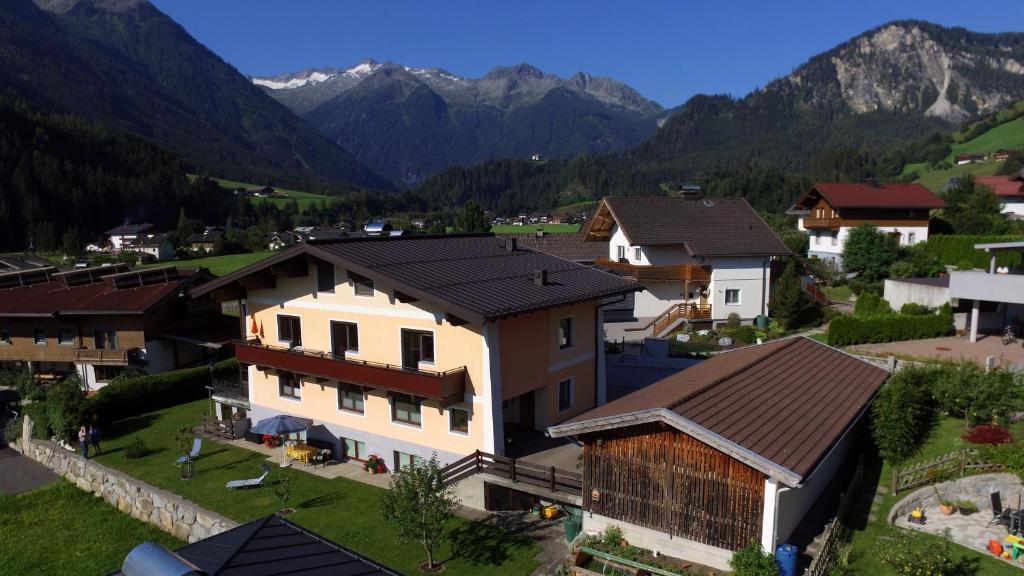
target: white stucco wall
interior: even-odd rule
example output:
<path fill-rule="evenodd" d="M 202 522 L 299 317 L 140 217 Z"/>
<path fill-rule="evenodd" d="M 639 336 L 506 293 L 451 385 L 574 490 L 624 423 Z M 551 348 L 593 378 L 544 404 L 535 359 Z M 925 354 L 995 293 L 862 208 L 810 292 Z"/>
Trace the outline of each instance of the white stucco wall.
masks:
<path fill-rule="evenodd" d="M 807 230 L 803 225 L 802 217 L 798 223 L 798 229 L 807 231 L 809 235 L 809 253 L 817 253 L 821 255 L 830 255 L 841 256 L 846 241 L 852 228 L 848 227 L 839 227 L 835 243 L 832 242 L 832 230 Z M 878 225 L 879 230 L 886 232 L 900 232 L 900 246 L 903 247 L 927 241 L 928 235 L 928 226 L 890 226 Z M 910 241 L 910 233 L 914 234 L 913 242 Z"/>
<path fill-rule="evenodd" d="M 588 533 L 599 533 L 608 525 L 616 525 L 622 530 L 623 536 L 630 544 L 651 550 L 657 553 L 695 562 L 723 571 L 730 571 L 728 563 L 732 556 L 732 552 L 723 548 L 719 548 L 680 537 L 671 537 L 666 533 L 632 524 L 590 512 L 584 512 L 582 530 Z"/>
<path fill-rule="evenodd" d="M 762 313 L 762 293 L 764 293 L 764 311 L 766 315 L 769 301 L 767 291 L 771 284 L 769 261 L 768 257 L 745 257 L 743 258 L 717 258 L 712 263 L 712 279 L 710 285 L 713 320 L 725 320 L 729 314 L 734 312 L 744 319 L 751 319 Z M 740 304 L 725 304 L 725 293 L 727 289 L 740 289 Z"/>
<path fill-rule="evenodd" d="M 884 297 L 895 311 L 900 310 L 904 304 L 912 302 L 936 308 L 949 302 L 949 287 L 926 285 L 890 279 L 885 279 L 884 284 Z"/>
<path fill-rule="evenodd" d="M 1020 217 L 1024 217 L 1024 198 L 1004 198 L 1002 213 Z"/>

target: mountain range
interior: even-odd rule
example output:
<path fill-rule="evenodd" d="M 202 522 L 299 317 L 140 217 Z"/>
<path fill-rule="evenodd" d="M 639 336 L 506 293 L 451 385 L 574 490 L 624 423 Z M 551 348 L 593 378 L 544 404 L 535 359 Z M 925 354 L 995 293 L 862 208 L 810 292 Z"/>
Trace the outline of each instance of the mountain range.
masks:
<path fill-rule="evenodd" d="M 473 164 L 492 158 L 526 158 L 538 154 L 543 158 L 569 158 L 585 153 L 605 153 L 638 144 L 654 132 L 665 110 L 620 81 L 579 72 L 567 80 L 525 64 L 496 68 L 480 78 L 465 78 L 439 68 L 423 68 L 366 60 L 348 68 L 319 68 L 270 77 L 258 77 L 251 80 L 346 149 L 352 150 L 358 159 L 399 184 L 407 187 L 448 166 Z"/>
<path fill-rule="evenodd" d="M 192 169 L 240 179 L 263 180 L 300 185 L 345 182 L 373 188 L 392 189 L 392 185 L 356 160 L 353 156 L 271 98 L 223 60 L 189 35 L 181 26 L 144 0 L 4 0 L 0 5 L 0 85 L 54 111 L 75 114 L 141 135 L 181 153 Z"/>

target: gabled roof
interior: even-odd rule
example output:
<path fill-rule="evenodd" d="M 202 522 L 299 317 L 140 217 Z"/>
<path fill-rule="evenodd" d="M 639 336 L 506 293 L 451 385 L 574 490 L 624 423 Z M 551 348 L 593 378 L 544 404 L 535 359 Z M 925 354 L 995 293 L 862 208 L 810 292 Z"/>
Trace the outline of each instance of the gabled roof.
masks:
<path fill-rule="evenodd" d="M 571 261 L 592 263 L 599 258 L 606 258 L 609 254 L 608 242 L 586 241 L 582 232 L 574 233 L 555 233 L 532 232 L 524 233 L 497 234 L 500 238 L 514 238 L 520 246 L 536 250 Z"/>
<path fill-rule="evenodd" d="M 136 224 L 124 224 L 106 231 L 105 234 L 110 235 L 129 235 L 142 233 L 154 227 L 149 223 L 140 223 Z"/>
<path fill-rule="evenodd" d="M 883 183 L 853 182 L 816 182 L 810 190 L 793 206 L 809 208 L 808 201 L 816 199 L 820 194 L 834 209 L 852 208 L 923 209 L 943 208 L 947 205 L 942 199 L 919 183 Z"/>
<path fill-rule="evenodd" d="M 642 286 L 609 273 L 526 248 L 507 249 L 505 240 L 489 234 L 459 235 L 349 238 L 329 241 L 300 243 L 266 259 L 206 284 L 192 291 L 193 297 L 236 283 L 239 279 L 263 271 L 292 258 L 309 257 L 332 263 L 354 273 L 388 284 L 404 294 L 432 304 L 464 320 L 477 323 L 518 314 L 588 301 L 641 290 Z M 534 271 L 546 270 L 548 282 L 543 285 L 534 282 Z"/>
<path fill-rule="evenodd" d="M 213 228 L 197 233 L 188 236 L 187 243 L 204 243 L 215 242 L 223 236 L 224 232 L 220 229 Z"/>
<path fill-rule="evenodd" d="M 593 217 L 584 225 L 582 232 L 588 241 L 608 241 L 613 224 L 617 224 L 631 245 L 683 245 L 691 255 L 698 257 L 790 255 L 790 251 L 774 232 L 743 198 L 708 198 L 693 200 L 664 197 L 610 197 L 601 200 Z"/>
<path fill-rule="evenodd" d="M 134 238 L 125 245 L 129 247 L 158 247 L 170 241 L 169 234 L 163 233 L 165 234 L 144 234 Z"/>
<path fill-rule="evenodd" d="M 44 282 L 21 287 L 0 290 L 0 317 L 28 317 L 98 314 L 143 314 L 162 301 L 210 277 L 209 273 L 202 269 L 175 269 L 175 275 L 168 280 L 127 288 L 116 288 L 109 275 L 85 284 L 68 286 L 56 276 Z M 71 274 L 86 273 L 86 269 L 68 273 Z"/>
<path fill-rule="evenodd" d="M 563 424 L 548 428 L 551 436 L 570 436 L 653 421 L 662 421 L 790 485 L 798 485 L 812 473 L 817 465 L 861 415 L 889 375 L 888 371 L 805 337 L 793 337 L 721 354 L 614 401 L 584 413 Z"/>
<path fill-rule="evenodd" d="M 1024 197 L 1024 183 L 1019 180 L 1015 180 L 1008 176 L 979 176 L 975 178 L 977 184 L 989 187 L 995 195 L 1003 197 Z"/>

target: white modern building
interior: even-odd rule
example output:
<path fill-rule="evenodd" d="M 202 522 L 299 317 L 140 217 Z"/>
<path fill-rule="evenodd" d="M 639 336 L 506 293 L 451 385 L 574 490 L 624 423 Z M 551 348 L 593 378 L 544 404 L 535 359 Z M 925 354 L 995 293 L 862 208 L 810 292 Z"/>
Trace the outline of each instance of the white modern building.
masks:
<path fill-rule="evenodd" d="M 841 267 L 843 250 L 850 232 L 854 227 L 865 224 L 875 225 L 881 230 L 898 237 L 899 246 L 908 246 L 927 241 L 930 210 L 946 206 L 941 199 L 922 185 L 914 183 L 861 183 L 817 182 L 787 213 L 799 217 L 798 228 L 811 236 L 808 255 Z"/>
<path fill-rule="evenodd" d="M 968 322 L 969 338 L 971 342 L 977 341 L 979 332 L 993 332 L 1000 333 L 1007 326 L 1011 326 L 1019 337 L 1024 327 L 1024 270 L 1008 268 L 997 267 L 997 258 L 1001 253 L 1012 252 L 1024 253 L 1024 241 L 978 244 L 974 248 L 990 253 L 991 257 L 988 271 L 977 270 L 969 271 L 955 271 L 950 274 L 949 295 L 955 301 L 971 301 L 971 314 Z"/>

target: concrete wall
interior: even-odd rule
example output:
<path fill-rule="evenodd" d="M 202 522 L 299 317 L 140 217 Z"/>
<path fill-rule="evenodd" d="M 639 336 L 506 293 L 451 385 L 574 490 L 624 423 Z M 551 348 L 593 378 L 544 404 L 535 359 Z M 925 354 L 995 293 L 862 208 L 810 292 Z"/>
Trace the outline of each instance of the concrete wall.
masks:
<path fill-rule="evenodd" d="M 107 467 L 46 441 L 32 439 L 34 424 L 27 415 L 23 422 L 23 435 L 19 446 L 24 455 L 44 465 L 85 491 L 90 492 L 126 514 L 154 525 L 180 539 L 191 543 L 236 527 L 238 523 L 202 508 L 190 501 L 136 479 L 126 474 Z M 102 532 L 103 527 L 95 527 Z"/>
<path fill-rule="evenodd" d="M 936 308 L 948 303 L 950 298 L 949 287 L 933 286 L 901 281 L 887 278 L 884 282 L 884 297 L 890 304 L 895 311 L 899 311 L 905 303 L 916 303 Z"/>
<path fill-rule="evenodd" d="M 657 553 L 695 562 L 720 570 L 730 571 L 728 563 L 732 556 L 731 551 L 679 537 L 670 537 L 666 533 L 632 524 L 590 512 L 584 512 L 582 528 L 584 532 L 597 534 L 609 525 L 616 525 L 622 530 L 623 536 L 630 544 L 651 550 Z"/>
<path fill-rule="evenodd" d="M 991 274 L 980 271 L 955 271 L 950 274 L 950 281 L 949 294 L 951 298 L 1024 304 L 1024 275 L 1004 274 Z"/>
<path fill-rule="evenodd" d="M 713 320 L 724 320 L 732 313 L 737 313 L 743 319 L 751 319 L 762 313 L 762 294 L 764 293 L 764 311 L 766 315 L 769 303 L 767 291 L 771 284 L 769 264 L 767 257 L 748 257 L 744 258 L 714 258 L 710 287 Z M 740 302 L 736 304 L 725 304 L 725 293 L 726 289 L 740 289 Z"/>

